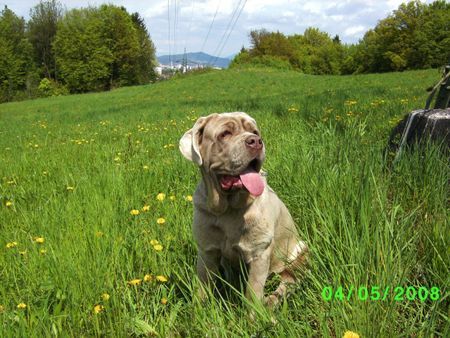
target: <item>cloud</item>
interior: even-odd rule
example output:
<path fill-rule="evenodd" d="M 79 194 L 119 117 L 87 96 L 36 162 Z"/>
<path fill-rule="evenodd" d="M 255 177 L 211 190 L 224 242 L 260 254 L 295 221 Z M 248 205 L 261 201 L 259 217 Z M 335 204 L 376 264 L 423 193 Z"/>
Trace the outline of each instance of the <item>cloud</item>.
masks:
<path fill-rule="evenodd" d="M 344 43 L 357 43 L 368 29 L 375 27 L 378 21 L 384 18 L 399 6 L 405 0 L 342 0 L 338 1 L 328 0 L 315 1 L 297 0 L 157 0 L 148 1 L 128 0 L 58 0 L 69 9 L 90 6 L 95 6 L 105 2 L 126 7 L 129 12 L 139 12 L 144 19 L 159 54 L 172 53 L 182 53 L 185 47 L 188 52 L 202 51 L 212 53 L 217 53 L 221 52 L 221 56 L 235 53 L 243 46 L 249 46 L 248 34 L 250 30 L 264 28 L 271 31 L 279 31 L 285 34 L 302 34 L 307 27 L 316 27 L 332 36 L 339 35 Z M 18 14 L 27 18 L 29 9 L 38 3 L 38 0 L 1 0 L 1 8 L 5 4 Z M 237 16 L 238 5 L 243 5 L 245 1 L 245 6 L 232 32 L 231 28 Z"/>
<path fill-rule="evenodd" d="M 344 33 L 344 37 L 350 37 L 358 36 L 366 31 L 367 31 L 366 27 L 362 25 L 358 25 L 356 26 L 352 26 L 345 29 Z"/>

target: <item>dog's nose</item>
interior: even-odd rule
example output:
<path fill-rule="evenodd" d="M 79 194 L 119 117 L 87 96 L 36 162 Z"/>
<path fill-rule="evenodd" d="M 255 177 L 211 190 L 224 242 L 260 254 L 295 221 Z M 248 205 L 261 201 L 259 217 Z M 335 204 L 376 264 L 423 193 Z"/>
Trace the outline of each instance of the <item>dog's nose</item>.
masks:
<path fill-rule="evenodd" d="M 263 145 L 262 139 L 257 135 L 250 135 L 245 141 L 247 147 L 258 150 L 262 149 Z"/>

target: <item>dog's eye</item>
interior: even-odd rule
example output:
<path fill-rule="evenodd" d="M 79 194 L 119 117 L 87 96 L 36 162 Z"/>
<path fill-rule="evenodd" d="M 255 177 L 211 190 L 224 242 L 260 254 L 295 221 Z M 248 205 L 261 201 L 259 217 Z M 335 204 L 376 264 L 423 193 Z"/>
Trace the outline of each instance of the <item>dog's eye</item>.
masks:
<path fill-rule="evenodd" d="M 224 131 L 220 134 L 220 138 L 222 139 L 232 134 L 231 131 L 227 130 L 225 131 Z"/>
<path fill-rule="evenodd" d="M 259 136 L 259 132 L 256 130 L 254 130 L 253 133 L 254 134 L 258 136 Z"/>

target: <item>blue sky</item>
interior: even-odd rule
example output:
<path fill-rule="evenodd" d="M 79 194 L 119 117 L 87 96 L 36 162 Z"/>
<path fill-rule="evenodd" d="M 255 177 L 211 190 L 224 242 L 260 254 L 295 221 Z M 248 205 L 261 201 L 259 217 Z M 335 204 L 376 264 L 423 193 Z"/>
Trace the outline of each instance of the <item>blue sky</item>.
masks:
<path fill-rule="evenodd" d="M 130 12 L 139 12 L 145 20 L 152 39 L 156 46 L 158 55 L 181 53 L 186 48 L 187 52 L 196 52 L 200 51 L 224 57 L 238 52 L 242 46 L 249 46 L 248 34 L 250 30 L 264 28 L 270 31 L 279 31 L 286 34 L 301 33 L 308 27 L 315 27 L 327 32 L 332 36 L 338 34 L 343 42 L 352 43 L 358 41 L 368 29 L 373 28 L 379 20 L 384 18 L 405 1 L 397 0 L 348 0 L 332 1 L 328 0 L 314 1 L 292 0 L 159 0 L 142 1 L 128 0 L 123 1 L 113 0 L 102 1 L 94 0 L 60 0 L 64 7 L 68 9 L 97 5 L 105 2 L 123 6 Z M 30 8 L 37 4 L 39 0 L 0 0 L 1 9 L 6 5 L 18 15 L 28 18 Z M 428 3 L 433 1 L 423 1 Z"/>

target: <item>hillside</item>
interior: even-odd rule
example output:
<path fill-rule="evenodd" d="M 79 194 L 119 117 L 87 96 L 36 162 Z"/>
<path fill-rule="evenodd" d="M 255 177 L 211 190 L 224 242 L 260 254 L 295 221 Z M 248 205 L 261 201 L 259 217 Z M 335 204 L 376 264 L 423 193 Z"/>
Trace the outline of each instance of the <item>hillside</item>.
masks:
<path fill-rule="evenodd" d="M 393 171 L 387 171 L 381 155 L 390 129 L 407 112 L 423 106 L 427 95 L 425 90 L 440 78 L 439 71 L 434 70 L 352 76 L 317 76 L 265 69 L 215 71 L 178 77 L 151 85 L 121 88 L 113 91 L 9 103 L 0 105 L 0 288 L 0 336 L 98 336 L 275 337 L 342 337 L 348 329 L 363 337 L 448 336 L 449 239 L 448 235 L 448 161 L 432 146 L 427 153 L 406 153 Z M 254 321 L 247 316 L 250 307 L 239 293 L 232 292 L 225 300 L 213 295 L 203 304 L 196 295 L 195 261 L 196 250 L 191 231 L 193 208 L 191 198 L 200 176 L 197 169 L 180 155 L 177 144 L 181 136 L 200 116 L 223 111 L 246 111 L 258 121 L 267 150 L 264 168 L 268 173 L 268 182 L 286 204 L 311 252 L 309 268 L 284 304 L 272 312 L 257 306 Z"/>

